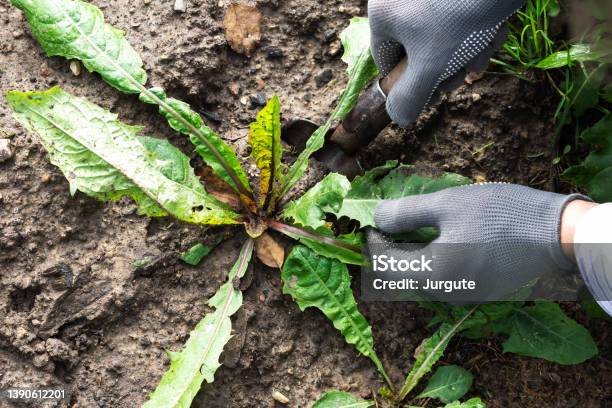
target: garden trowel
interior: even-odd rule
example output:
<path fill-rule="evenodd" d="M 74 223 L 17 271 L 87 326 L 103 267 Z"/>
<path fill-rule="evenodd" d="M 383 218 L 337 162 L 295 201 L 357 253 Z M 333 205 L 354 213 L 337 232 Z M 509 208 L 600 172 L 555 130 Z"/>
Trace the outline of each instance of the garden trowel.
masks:
<path fill-rule="evenodd" d="M 366 147 L 391 121 L 386 109 L 386 96 L 407 67 L 407 60 L 403 59 L 387 76 L 378 80 L 361 95 L 356 105 L 346 117 L 336 128 L 329 131 L 325 138 L 325 146 L 312 156 L 332 171 L 343 174 L 351 180 L 364 172 L 356 155 L 359 150 Z M 283 139 L 299 152 L 303 151 L 309 138 L 318 129 L 320 125 L 306 119 L 298 118 L 287 121 L 282 130 Z"/>

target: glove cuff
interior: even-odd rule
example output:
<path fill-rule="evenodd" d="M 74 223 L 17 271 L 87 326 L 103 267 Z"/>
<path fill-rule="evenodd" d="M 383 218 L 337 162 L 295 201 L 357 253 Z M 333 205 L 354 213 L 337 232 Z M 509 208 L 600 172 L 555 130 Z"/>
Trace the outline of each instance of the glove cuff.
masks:
<path fill-rule="evenodd" d="M 558 245 L 554 245 L 551 249 L 551 257 L 558 267 L 563 271 L 569 271 L 575 268 L 575 263 L 566 256 L 561 240 L 562 217 L 565 210 L 570 203 L 579 200 L 590 202 L 594 201 L 590 198 L 581 194 L 573 194 L 565 196 L 559 196 L 551 204 L 555 210 L 550 212 L 554 215 L 556 221 L 555 228 L 554 242 L 558 243 Z"/>

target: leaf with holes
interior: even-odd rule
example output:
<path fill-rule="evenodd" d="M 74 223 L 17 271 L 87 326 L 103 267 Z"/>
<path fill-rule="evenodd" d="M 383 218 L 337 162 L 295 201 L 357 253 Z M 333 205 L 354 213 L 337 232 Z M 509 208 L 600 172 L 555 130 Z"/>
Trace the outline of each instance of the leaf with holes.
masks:
<path fill-rule="evenodd" d="M 343 200 L 350 188 L 350 183 L 345 176 L 335 173 L 331 173 L 307 192 L 299 199 L 288 204 L 285 208 L 282 214 L 283 218 L 292 220 L 294 224 L 304 227 L 308 227 L 315 230 L 325 224 L 326 213 L 333 213 L 339 211 L 342 205 Z"/>
<path fill-rule="evenodd" d="M 190 137 L 198 152 L 216 173 L 240 193 L 246 206 L 251 206 L 252 196 L 247 177 L 232 149 L 209 128 L 204 125 L 200 115 L 193 111 L 188 104 L 166 96 L 158 87 L 148 90 L 145 86 L 147 79 L 141 59 L 123 36 L 123 32 L 104 22 L 104 17 L 101 11 L 93 5 L 79 0 L 12 0 L 13 4 L 24 12 L 34 35 L 48 55 L 80 60 L 89 71 L 99 73 L 105 81 L 122 92 L 140 94 L 140 98 L 147 103 L 159 105 L 160 112 L 167 118 L 172 128 Z"/>
<path fill-rule="evenodd" d="M 126 125 L 117 120 L 117 116 L 83 99 L 75 97 L 56 87 L 48 91 L 24 93 L 13 91 L 6 95 L 9 105 L 16 119 L 25 127 L 38 134 L 43 145 L 49 153 L 51 162 L 60 168 L 70 183 L 70 190 L 73 195 L 77 190 L 102 201 L 117 200 L 127 195 L 138 203 L 140 213 L 149 216 L 162 216 L 171 215 L 183 221 L 200 224 L 236 224 L 239 216 L 225 205 L 207 194 L 188 164 L 188 159 L 166 142 L 140 138 L 136 135 L 142 128 Z"/>

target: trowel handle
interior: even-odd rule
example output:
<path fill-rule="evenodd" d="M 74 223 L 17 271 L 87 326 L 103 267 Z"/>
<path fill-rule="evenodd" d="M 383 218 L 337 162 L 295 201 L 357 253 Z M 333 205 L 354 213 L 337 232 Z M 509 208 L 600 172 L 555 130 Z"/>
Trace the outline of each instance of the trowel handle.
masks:
<path fill-rule="evenodd" d="M 336 144 L 346 153 L 351 156 L 355 155 L 360 149 L 366 147 L 387 126 L 392 122 L 386 110 L 386 97 L 408 65 L 405 57 L 386 77 L 378 81 L 363 93 L 359 99 L 356 105 L 343 121 L 336 129 L 330 138 L 331 141 Z"/>

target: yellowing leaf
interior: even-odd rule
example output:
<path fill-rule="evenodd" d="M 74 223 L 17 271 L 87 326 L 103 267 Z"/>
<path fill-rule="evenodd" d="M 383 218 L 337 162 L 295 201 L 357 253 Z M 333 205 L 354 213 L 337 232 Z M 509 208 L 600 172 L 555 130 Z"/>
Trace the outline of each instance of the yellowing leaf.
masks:
<path fill-rule="evenodd" d="M 267 233 L 264 233 L 255 240 L 255 252 L 258 258 L 266 265 L 272 268 L 282 268 L 284 261 L 284 250 L 274 238 Z"/>
<path fill-rule="evenodd" d="M 275 184 L 280 182 L 281 174 L 281 153 L 282 155 L 280 135 L 281 134 L 280 117 L 280 103 L 278 97 L 274 96 L 267 105 L 257 116 L 257 121 L 251 124 L 250 131 L 249 141 L 252 147 L 252 154 L 257 166 L 260 170 L 260 206 L 264 208 L 268 207 L 270 213 L 276 200 L 277 192 Z"/>
<path fill-rule="evenodd" d="M 71 193 L 79 191 L 102 201 L 117 200 L 125 196 L 131 197 L 139 206 L 139 213 L 150 216 L 160 216 L 171 215 L 183 221 L 200 224 L 237 224 L 239 216 L 222 203 L 208 195 L 189 166 L 188 158 L 164 141 L 136 136 L 141 128 L 124 124 L 117 120 L 117 116 L 84 99 L 75 97 L 56 87 L 48 91 L 24 93 L 12 91 L 6 97 L 16 119 L 24 126 L 38 134 L 43 145 L 49 153 L 51 162 L 60 168 L 70 183 Z"/>

